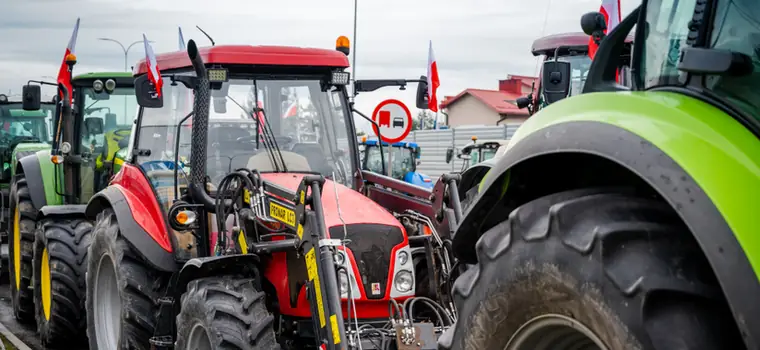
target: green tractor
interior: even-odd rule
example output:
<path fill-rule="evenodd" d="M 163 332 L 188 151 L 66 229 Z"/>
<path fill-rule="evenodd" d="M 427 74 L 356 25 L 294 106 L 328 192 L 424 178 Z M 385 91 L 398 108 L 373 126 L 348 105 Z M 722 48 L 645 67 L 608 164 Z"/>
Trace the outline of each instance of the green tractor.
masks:
<path fill-rule="evenodd" d="M 760 39 L 760 11 L 753 0 L 643 0 L 641 5 L 603 38 L 588 73 L 582 93 L 547 105 L 527 120 L 511 139 L 507 151 L 483 179 L 480 190 L 458 224 L 452 245 L 459 262 L 473 266 L 457 279 L 452 293 L 459 321 L 438 340 L 443 349 L 610 349 L 760 349 L 760 181 Z M 558 93 L 569 91 L 570 63 L 545 62 L 542 78 Z M 634 27 L 631 84 L 626 86 L 616 83 L 617 62 Z M 587 35 L 603 29 L 603 14 L 585 14 L 581 22 Z"/>
<path fill-rule="evenodd" d="M 9 197 L 11 180 L 15 174 L 17 160 L 42 149 L 50 149 L 51 131 L 49 127 L 55 108 L 55 102 L 41 103 L 41 109 L 33 111 L 26 111 L 22 109 L 22 103 L 20 99 L 16 100 L 0 93 L 0 162 L 2 162 L 2 171 L 0 173 L 0 274 L 5 278 L 7 274 L 7 262 L 9 249 L 6 231 L 8 226 L 9 212 Z"/>
<path fill-rule="evenodd" d="M 9 256 L 11 302 L 14 315 L 19 322 L 36 323 L 41 340 L 45 344 L 81 340 L 85 332 L 84 288 L 85 280 L 86 254 L 91 238 L 92 223 L 84 217 L 84 208 L 93 194 L 105 187 L 125 157 L 137 104 L 134 95 L 134 83 L 131 73 L 91 73 L 75 76 L 72 80 L 73 104 L 69 103 L 69 92 L 62 84 L 58 88 L 65 94 L 54 113 L 52 147 L 18 159 L 16 173 L 11 185 L 10 195 Z M 25 85 L 23 110 L 40 110 L 40 85 Z"/>

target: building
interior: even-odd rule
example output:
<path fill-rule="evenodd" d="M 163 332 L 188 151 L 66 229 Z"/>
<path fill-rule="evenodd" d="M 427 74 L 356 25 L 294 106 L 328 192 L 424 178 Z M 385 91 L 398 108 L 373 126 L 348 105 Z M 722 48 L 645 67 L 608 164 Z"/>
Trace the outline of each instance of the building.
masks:
<path fill-rule="evenodd" d="M 524 122 L 529 115 L 526 109 L 518 109 L 515 102 L 517 98 L 525 96 L 532 92 L 533 85 L 537 78 L 528 76 L 508 75 L 505 80 L 499 80 L 499 90 L 467 89 L 455 96 L 445 96 L 441 107 L 447 115 L 447 123 L 450 128 L 466 125 L 498 125 L 505 122 Z"/>

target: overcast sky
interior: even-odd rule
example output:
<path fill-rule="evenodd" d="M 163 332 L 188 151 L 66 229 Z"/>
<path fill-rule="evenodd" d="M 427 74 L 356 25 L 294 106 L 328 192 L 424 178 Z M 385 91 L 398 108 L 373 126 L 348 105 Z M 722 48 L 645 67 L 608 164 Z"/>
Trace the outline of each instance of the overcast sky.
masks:
<path fill-rule="evenodd" d="M 127 45 L 142 38 L 143 32 L 152 42 L 155 53 L 178 50 L 177 26 L 181 26 L 186 40 L 193 39 L 202 46 L 209 43 L 194 26 L 198 25 L 214 38 L 217 44 L 281 45 L 332 48 L 338 35 L 352 37 L 352 54 L 357 52 L 357 78 L 415 78 L 426 73 L 428 41 L 432 40 L 438 65 L 441 84 L 437 96 L 454 95 L 466 88 L 497 89 L 499 80 L 508 74 L 537 75 L 537 61 L 530 53 L 531 42 L 542 35 L 580 30 L 580 15 L 600 8 L 600 0 L 359 0 L 357 38 L 353 39 L 353 0 L 291 0 L 283 1 L 215 0 L 3 0 L 0 23 L 0 93 L 20 93 L 21 86 L 29 79 L 50 79 L 55 76 L 77 17 L 82 18 L 76 50 L 78 61 L 75 72 L 123 70 L 124 54 L 118 44 L 96 40 L 100 37 L 114 38 Z M 414 86 L 406 91 L 388 88 L 357 96 L 357 106 L 368 115 L 383 98 L 399 98 L 412 108 L 414 104 Z M 130 67 L 145 55 L 142 45 L 137 44 L 129 52 L 128 63 Z M 622 0 L 623 17 L 639 4 L 639 0 Z"/>

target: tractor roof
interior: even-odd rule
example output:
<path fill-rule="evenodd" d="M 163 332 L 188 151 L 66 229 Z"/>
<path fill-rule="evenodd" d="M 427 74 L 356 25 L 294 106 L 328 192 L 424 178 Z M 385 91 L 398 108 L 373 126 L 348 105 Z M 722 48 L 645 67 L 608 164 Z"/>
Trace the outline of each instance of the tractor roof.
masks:
<path fill-rule="evenodd" d="M 402 142 L 398 142 L 391 144 L 392 147 L 415 148 L 419 147 L 418 146 L 417 143 L 413 142 L 409 142 L 401 141 Z M 378 140 L 366 140 L 366 141 L 362 143 L 369 146 L 374 146 L 378 145 Z M 389 145 L 386 141 L 382 143 L 383 146 L 387 146 Z"/>
<path fill-rule="evenodd" d="M 86 73 L 78 75 L 72 78 L 72 81 L 87 79 L 93 79 L 124 78 L 132 78 L 132 74 L 129 72 L 89 72 L 91 73 Z"/>
<path fill-rule="evenodd" d="M 47 116 L 47 114 L 41 110 L 32 111 L 28 111 L 21 109 L 10 109 L 9 112 L 10 116 L 15 118 L 18 117 L 40 118 L 48 117 Z"/>
<path fill-rule="evenodd" d="M 278 66 L 312 66 L 344 68 L 349 66 L 347 56 L 340 51 L 327 49 L 289 47 L 279 46 L 221 45 L 220 45 L 218 46 L 199 48 L 199 54 L 205 64 L 265 65 Z M 191 68 L 191 63 L 185 50 L 156 55 L 156 61 L 160 70 L 165 71 L 187 68 Z M 135 67 L 133 74 L 138 75 L 147 73 L 146 60 L 142 58 Z"/>
<path fill-rule="evenodd" d="M 576 51 L 587 51 L 590 37 L 586 34 L 582 32 L 575 32 L 573 33 L 562 33 L 549 35 L 535 40 L 533 43 L 531 51 L 534 56 L 545 55 L 553 56 L 555 50 L 561 46 L 567 46 Z M 633 36 L 629 36 L 625 41 L 629 43 L 633 42 Z"/>

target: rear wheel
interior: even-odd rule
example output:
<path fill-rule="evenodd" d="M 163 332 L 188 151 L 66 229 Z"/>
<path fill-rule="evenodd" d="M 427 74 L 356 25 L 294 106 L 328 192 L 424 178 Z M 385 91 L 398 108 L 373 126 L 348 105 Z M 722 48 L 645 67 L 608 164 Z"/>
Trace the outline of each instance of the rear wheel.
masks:
<path fill-rule="evenodd" d="M 115 213 L 110 209 L 106 209 L 97 216 L 88 256 L 88 264 L 86 282 L 87 335 L 90 349 L 128 349 L 147 350 L 151 347 L 149 340 L 153 335 L 156 325 L 156 318 L 158 310 L 158 299 L 164 295 L 168 280 L 168 274 L 157 271 L 151 267 L 134 252 L 129 244 L 121 235 Z"/>
<path fill-rule="evenodd" d="M 265 293 L 256 290 L 252 279 L 224 276 L 222 277 L 210 277 L 191 281 L 181 299 L 181 311 L 177 318 L 177 350 L 206 349 L 235 349 L 258 350 L 281 349 L 276 340 L 273 325 L 274 318 L 267 310 L 265 304 Z"/>
<path fill-rule="evenodd" d="M 486 232 L 476 244 L 478 264 L 458 278 L 453 292 L 460 319 L 439 341 L 449 349 L 565 350 L 570 349 L 622 350 L 627 349 L 744 349 L 741 338 L 708 263 L 687 229 L 669 206 L 661 202 L 605 189 L 590 189 L 558 193 L 524 204 L 511 213 L 508 219 Z"/>
<path fill-rule="evenodd" d="M 9 230 L 9 267 L 11 303 L 15 318 L 21 323 L 32 323 L 34 319 L 34 305 L 32 292 L 30 288 L 33 271 L 32 267 L 33 253 L 33 241 L 34 243 L 37 211 L 32 202 L 25 177 L 21 174 L 11 190 L 10 210 L 11 216 Z"/>
<path fill-rule="evenodd" d="M 84 304 L 85 294 L 85 279 L 87 250 L 91 241 L 92 223 L 85 219 L 46 219 L 39 224 L 34 246 L 34 290 L 37 327 L 42 343 L 49 346 L 59 346 L 70 347 L 71 340 L 82 341 L 86 323 Z"/>

